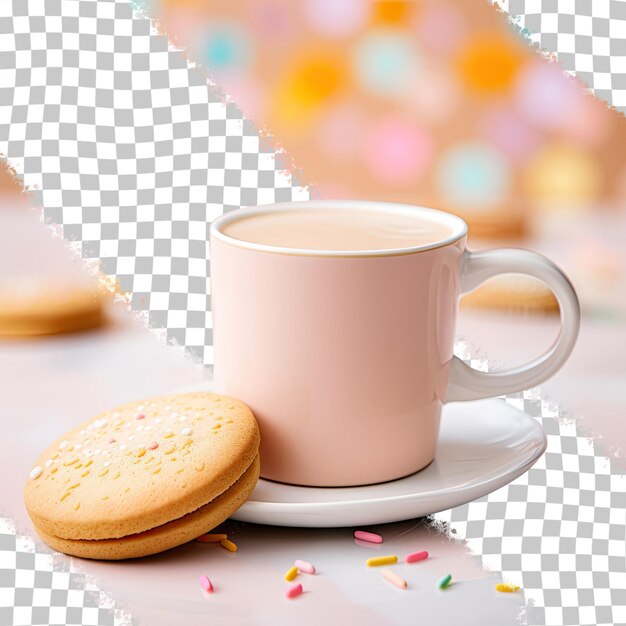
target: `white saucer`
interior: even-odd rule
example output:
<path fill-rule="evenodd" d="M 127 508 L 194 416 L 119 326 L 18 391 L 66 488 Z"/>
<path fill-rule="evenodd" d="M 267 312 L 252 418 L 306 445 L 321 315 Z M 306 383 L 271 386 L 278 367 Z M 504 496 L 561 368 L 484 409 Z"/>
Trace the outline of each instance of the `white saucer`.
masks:
<path fill-rule="evenodd" d="M 546 447 L 545 434 L 537 421 L 499 398 L 452 404 L 444 405 L 436 459 L 427 468 L 408 477 L 385 483 L 360 487 L 328 488 L 294 486 L 260 479 L 251 497 L 231 517 L 236 520 L 261 524 L 304 527 L 336 527 L 385 523 L 425 516 L 460 505 L 483 496 L 507 484 L 525 472 L 540 458 Z M 206 382 L 201 388 L 208 391 Z"/>

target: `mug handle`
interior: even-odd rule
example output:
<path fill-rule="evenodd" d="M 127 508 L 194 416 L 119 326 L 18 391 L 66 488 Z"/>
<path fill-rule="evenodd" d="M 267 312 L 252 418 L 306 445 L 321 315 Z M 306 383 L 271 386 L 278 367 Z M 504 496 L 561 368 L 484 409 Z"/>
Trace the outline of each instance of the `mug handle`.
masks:
<path fill-rule="evenodd" d="M 453 356 L 450 369 L 447 392 L 444 402 L 465 401 L 502 395 L 534 387 L 552 376 L 567 360 L 575 344 L 580 325 L 580 305 L 576 294 L 568 278 L 552 261 L 537 253 L 522 249 L 503 249 L 474 252 L 465 251 L 461 268 L 461 293 L 472 291 L 486 280 L 496 275 L 506 273 L 520 273 L 532 276 L 544 282 L 553 292 L 559 302 L 561 327 L 559 335 L 554 343 L 544 354 L 528 364 L 501 372 L 484 373 L 470 367 L 457 357 Z"/>

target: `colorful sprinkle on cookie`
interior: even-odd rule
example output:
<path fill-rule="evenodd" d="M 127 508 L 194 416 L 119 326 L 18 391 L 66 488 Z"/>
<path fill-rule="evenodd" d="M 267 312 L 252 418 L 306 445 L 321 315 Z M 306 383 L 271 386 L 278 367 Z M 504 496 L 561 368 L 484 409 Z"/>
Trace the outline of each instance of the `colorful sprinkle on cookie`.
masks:
<path fill-rule="evenodd" d="M 33 480 L 37 479 L 42 475 L 43 471 L 42 467 L 38 466 L 34 466 L 36 467 L 33 467 L 29 474 L 29 478 Z"/>

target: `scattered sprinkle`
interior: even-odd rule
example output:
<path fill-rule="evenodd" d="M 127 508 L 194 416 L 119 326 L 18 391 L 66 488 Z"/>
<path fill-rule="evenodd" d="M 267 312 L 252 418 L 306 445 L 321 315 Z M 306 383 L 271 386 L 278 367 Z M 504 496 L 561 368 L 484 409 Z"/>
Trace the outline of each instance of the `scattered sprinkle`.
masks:
<path fill-rule="evenodd" d="M 497 591 L 505 593 L 509 593 L 514 592 L 519 590 L 520 588 L 519 586 L 505 583 L 500 583 L 495 586 Z"/>
<path fill-rule="evenodd" d="M 192 433 L 192 429 L 188 427 L 181 429 L 181 435 L 188 436 L 190 436 Z"/>
<path fill-rule="evenodd" d="M 111 462 L 108 460 L 103 463 L 104 467 L 106 467 L 110 466 Z"/>
<path fill-rule="evenodd" d="M 417 551 L 419 552 L 408 553 L 404 558 L 404 563 L 411 563 L 416 562 L 427 559 L 430 554 L 426 551 Z"/>
<path fill-rule="evenodd" d="M 80 502 L 79 502 L 74 506 L 74 510 L 78 510 L 80 507 Z"/>
<path fill-rule="evenodd" d="M 196 542 L 205 543 L 217 543 L 227 539 L 227 534 L 216 533 L 210 534 L 212 533 L 207 533 L 196 538 Z"/>
<path fill-rule="evenodd" d="M 96 428 L 100 428 L 104 427 L 107 423 L 107 420 L 105 419 L 98 419 L 93 422 L 94 427 Z"/>
<path fill-rule="evenodd" d="M 365 531 L 358 530 L 354 532 L 354 536 L 356 539 L 372 543 L 379 544 L 383 543 L 383 539 L 380 535 L 373 533 Z"/>
<path fill-rule="evenodd" d="M 122 451 L 126 450 L 127 448 L 126 444 L 122 444 L 119 446 L 119 450 Z"/>
<path fill-rule="evenodd" d="M 302 585 L 298 583 L 297 583 L 293 585 L 292 585 L 287 589 L 286 593 L 286 597 L 289 599 L 293 599 L 302 594 L 303 590 Z"/>
<path fill-rule="evenodd" d="M 116 443 L 116 439 L 114 438 L 110 438 L 108 441 L 109 445 L 110 444 Z"/>
<path fill-rule="evenodd" d="M 394 585 L 400 588 L 405 589 L 407 588 L 407 582 L 402 578 L 398 575 L 392 571 L 386 568 L 382 569 L 382 574 L 385 579 Z"/>
<path fill-rule="evenodd" d="M 34 480 L 39 478 L 42 475 L 43 471 L 42 467 L 38 466 L 34 466 L 31 471 L 29 475 L 30 479 Z"/>
<path fill-rule="evenodd" d="M 134 449 L 132 453 L 133 455 L 134 456 L 138 458 L 143 456 L 146 452 L 145 448 L 141 447 Z"/>
<path fill-rule="evenodd" d="M 78 450 L 82 448 L 82 444 L 78 443 L 74 446 L 75 451 L 76 450 Z"/>
<path fill-rule="evenodd" d="M 210 580 L 207 576 L 203 575 L 201 575 L 199 580 L 200 582 L 200 587 L 205 591 L 211 594 L 214 590 L 213 586 Z"/>
<path fill-rule="evenodd" d="M 284 577 L 286 581 L 290 582 L 294 580 L 298 575 L 298 568 L 294 566 L 293 566 L 285 573 Z"/>
<path fill-rule="evenodd" d="M 451 583 L 452 578 L 451 574 L 449 574 L 445 576 L 438 582 L 438 587 L 441 589 L 446 589 Z"/>
<path fill-rule="evenodd" d="M 154 450 L 158 448 L 159 446 L 158 442 L 154 441 L 153 441 L 147 445 L 147 449 L 152 450 Z"/>
<path fill-rule="evenodd" d="M 59 444 L 59 448 L 63 450 L 69 447 L 70 444 L 69 441 L 65 440 Z"/>
<path fill-rule="evenodd" d="M 311 575 L 315 574 L 315 569 L 314 565 L 306 561 L 297 559 L 294 563 L 294 566 L 300 571 Z"/>
<path fill-rule="evenodd" d="M 64 466 L 70 466 L 78 462 L 78 457 L 76 457 L 72 459 L 63 463 Z"/>
<path fill-rule="evenodd" d="M 230 552 L 235 552 L 239 549 L 238 548 L 236 544 L 227 539 L 223 539 L 220 541 L 220 545 Z"/>
<path fill-rule="evenodd" d="M 60 500 L 61 502 L 65 500 L 72 492 L 71 491 L 67 491 L 61 496 Z"/>
<path fill-rule="evenodd" d="M 170 438 L 174 436 L 174 432 L 168 429 L 163 436 L 165 438 Z"/>
<path fill-rule="evenodd" d="M 143 404 L 139 404 L 136 408 L 137 412 L 140 413 L 144 411 L 145 407 Z"/>
<path fill-rule="evenodd" d="M 141 414 L 136 415 L 136 420 L 141 420 L 145 419 L 145 415 L 143 413 L 139 413 Z"/>
<path fill-rule="evenodd" d="M 50 459 L 49 459 L 45 461 L 45 467 L 48 468 L 53 464 L 53 461 Z"/>
<path fill-rule="evenodd" d="M 366 562 L 367 566 L 372 567 L 386 565 L 391 565 L 397 563 L 398 559 L 396 555 L 388 555 L 384 556 L 369 558 Z"/>

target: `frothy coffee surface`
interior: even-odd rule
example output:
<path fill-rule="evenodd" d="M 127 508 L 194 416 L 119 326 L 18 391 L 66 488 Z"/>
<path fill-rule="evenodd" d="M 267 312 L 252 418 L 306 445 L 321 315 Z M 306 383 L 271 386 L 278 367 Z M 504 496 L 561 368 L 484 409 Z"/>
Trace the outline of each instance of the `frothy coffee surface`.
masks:
<path fill-rule="evenodd" d="M 446 239 L 454 233 L 453 227 L 428 218 L 423 212 L 416 209 L 414 216 L 407 212 L 391 211 L 324 209 L 296 209 L 289 211 L 268 212 L 235 220 L 225 225 L 221 230 L 226 235 L 242 241 L 279 247 L 323 251 L 370 251 L 399 249 L 436 243 Z"/>

